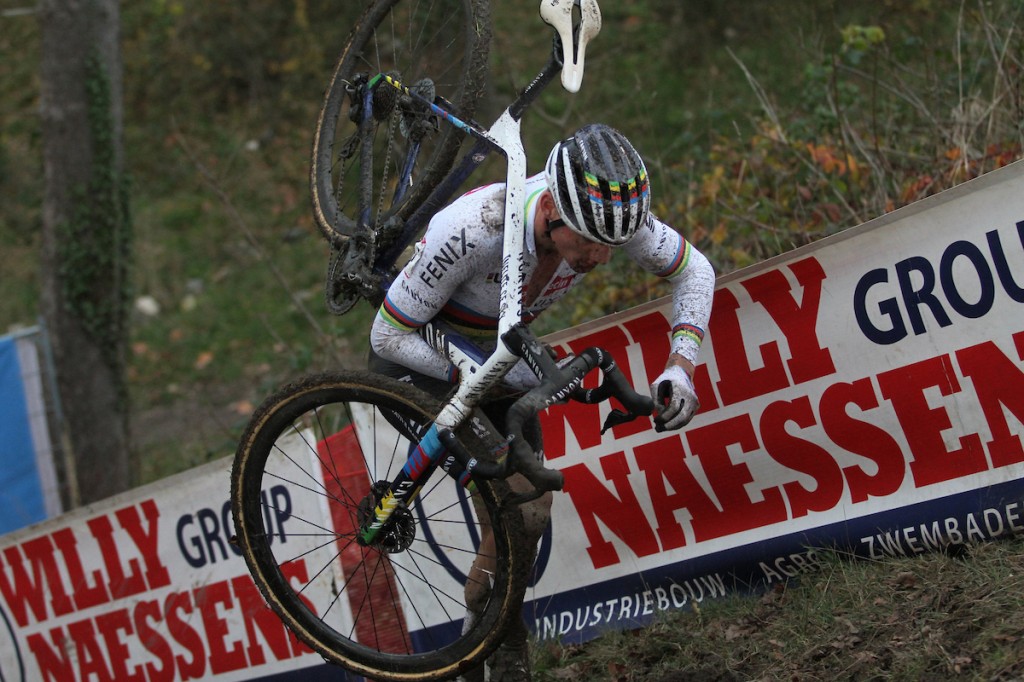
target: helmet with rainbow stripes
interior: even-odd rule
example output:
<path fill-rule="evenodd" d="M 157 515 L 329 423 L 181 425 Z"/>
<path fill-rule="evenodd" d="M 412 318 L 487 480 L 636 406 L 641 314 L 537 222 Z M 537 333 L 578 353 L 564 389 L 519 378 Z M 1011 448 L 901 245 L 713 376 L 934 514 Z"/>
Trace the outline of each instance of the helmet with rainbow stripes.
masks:
<path fill-rule="evenodd" d="M 570 137 L 555 144 L 548 158 L 545 169 L 547 183 L 559 212 L 568 227 L 589 240 L 612 246 L 624 245 L 647 222 L 650 204 L 650 183 L 645 166 L 639 154 L 622 133 L 604 124 L 592 124 L 582 128 Z"/>

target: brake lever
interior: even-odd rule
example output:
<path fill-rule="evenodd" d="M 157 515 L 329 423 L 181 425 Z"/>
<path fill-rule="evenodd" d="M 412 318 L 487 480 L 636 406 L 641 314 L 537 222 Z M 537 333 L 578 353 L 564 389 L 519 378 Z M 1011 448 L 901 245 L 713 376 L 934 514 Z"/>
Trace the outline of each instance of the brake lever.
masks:
<path fill-rule="evenodd" d="M 671 381 L 665 380 L 658 385 L 657 392 L 657 413 L 654 420 L 655 424 L 655 431 L 660 433 L 666 431 L 664 423 L 660 418 L 661 413 L 671 402 L 673 389 Z"/>
<path fill-rule="evenodd" d="M 622 411 L 616 408 L 610 411 L 606 418 L 600 433 L 602 436 L 609 430 L 615 427 L 629 422 L 641 416 L 648 416 L 635 413 Z"/>

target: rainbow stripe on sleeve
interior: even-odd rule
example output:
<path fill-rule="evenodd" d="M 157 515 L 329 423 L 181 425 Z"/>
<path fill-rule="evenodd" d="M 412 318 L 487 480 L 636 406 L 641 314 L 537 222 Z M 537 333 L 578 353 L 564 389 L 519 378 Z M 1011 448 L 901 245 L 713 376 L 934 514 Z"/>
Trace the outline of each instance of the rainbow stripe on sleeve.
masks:
<path fill-rule="evenodd" d="M 681 339 L 690 339 L 699 346 L 702 342 L 704 337 L 704 330 L 694 325 L 684 324 L 675 325 L 672 330 L 672 340 Z"/>
<path fill-rule="evenodd" d="M 396 305 L 392 301 L 389 296 L 386 296 L 384 301 L 380 308 L 379 313 L 386 323 L 393 327 L 402 331 L 412 331 L 423 326 L 427 322 L 415 319 L 405 313 Z"/>
<path fill-rule="evenodd" d="M 656 273 L 657 276 L 666 279 L 670 279 L 676 276 L 687 267 L 690 257 L 692 248 L 689 242 L 676 233 L 679 240 L 676 253 L 673 259 L 668 267 Z"/>

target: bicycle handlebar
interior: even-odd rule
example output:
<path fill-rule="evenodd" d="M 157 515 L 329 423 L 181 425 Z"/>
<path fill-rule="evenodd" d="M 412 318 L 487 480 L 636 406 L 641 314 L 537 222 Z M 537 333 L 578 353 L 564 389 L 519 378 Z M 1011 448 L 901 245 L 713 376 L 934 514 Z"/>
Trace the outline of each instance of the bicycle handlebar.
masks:
<path fill-rule="evenodd" d="M 613 409 L 606 419 L 601 434 L 610 428 L 653 413 L 655 404 L 650 396 L 636 392 L 625 378 L 610 354 L 601 348 L 589 347 L 559 367 L 549 348 L 540 343 L 523 323 L 514 326 L 502 338 L 513 353 L 525 360 L 541 380 L 541 384 L 529 391 L 515 402 L 509 410 L 506 422 L 509 450 L 507 458 L 497 461 L 481 461 L 466 452 L 449 429 L 444 429 L 439 434 L 443 444 L 471 475 L 484 479 L 505 478 L 516 472 L 523 474 L 536 490 L 511 497 L 510 503 L 521 503 L 540 496 L 547 491 L 562 490 L 565 476 L 559 471 L 546 468 L 532 450 L 523 433 L 523 425 L 541 410 L 570 399 L 589 404 L 594 404 L 615 397 L 626 410 Z M 604 375 L 603 382 L 596 388 L 582 389 L 583 378 L 594 369 L 600 369 Z"/>
<path fill-rule="evenodd" d="M 506 424 L 511 438 L 509 458 L 514 469 L 520 472 L 540 491 L 561 490 L 564 484 L 562 472 L 546 468 L 531 450 L 522 433 L 523 425 L 541 410 L 571 398 L 591 405 L 615 396 L 627 410 L 613 409 L 602 428 L 602 434 L 612 427 L 652 413 L 654 408 L 652 399 L 635 391 L 622 374 L 611 355 L 601 348 L 591 347 L 581 352 L 561 368 L 554 364 L 554 371 L 544 375 L 541 385 L 531 390 L 514 404 L 510 410 Z M 602 384 L 593 390 L 580 387 L 585 376 L 598 367 L 604 375 Z"/>

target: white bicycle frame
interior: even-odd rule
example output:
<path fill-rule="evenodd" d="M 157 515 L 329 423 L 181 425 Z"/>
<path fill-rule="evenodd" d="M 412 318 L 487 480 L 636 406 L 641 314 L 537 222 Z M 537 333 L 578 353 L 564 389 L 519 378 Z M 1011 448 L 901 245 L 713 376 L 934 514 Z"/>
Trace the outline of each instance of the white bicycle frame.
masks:
<path fill-rule="evenodd" d="M 464 128 L 485 139 L 504 153 L 507 163 L 505 199 L 503 253 L 501 277 L 501 295 L 497 333 L 499 340 L 522 319 L 525 275 L 525 208 L 526 156 L 521 133 L 521 121 L 508 108 L 484 134 L 468 126 Z M 447 353 L 450 360 L 459 370 L 459 387 L 434 421 L 439 428 L 454 429 L 467 418 L 486 392 L 500 381 L 520 359 L 499 341 L 493 353 L 481 363 L 458 345 L 439 335 L 428 339 L 437 350 Z M 542 18 L 558 32 L 563 48 L 562 86 L 570 92 L 577 92 L 582 82 L 586 44 L 601 31 L 601 15 L 597 0 L 541 0 L 540 11 Z M 574 11 L 579 8 L 579 26 L 574 29 Z"/>
<path fill-rule="evenodd" d="M 507 162 L 501 291 L 498 325 L 499 342 L 488 358 L 457 335 L 447 333 L 430 324 L 423 328 L 424 339 L 437 350 L 446 354 L 459 371 L 459 383 L 456 393 L 444 406 L 420 441 L 418 453 L 432 460 L 446 450 L 443 439 L 468 419 L 487 391 L 499 382 L 520 359 L 501 341 L 516 325 L 521 324 L 525 275 L 525 204 L 526 156 L 522 141 L 520 120 L 522 107 L 510 106 L 487 131 L 479 130 L 429 101 L 420 101 L 446 122 L 482 140 L 505 155 Z M 600 14 L 596 0 L 542 0 L 541 15 L 562 36 L 569 35 L 577 39 L 567 41 L 563 38 L 562 83 L 567 89 L 578 88 L 581 80 L 586 43 L 600 30 Z M 397 506 L 418 493 L 420 462 L 411 455 L 397 481 L 375 507 L 373 517 L 361 530 L 361 542 L 369 544 L 384 526 Z M 377 77 L 413 97 L 415 93 L 385 74 Z M 466 464 L 465 481 L 469 482 L 468 473 L 480 464 L 474 459 Z M 573 26 L 575 8 L 580 9 L 580 24 Z M 566 76 L 564 64 L 572 64 L 572 71 Z M 538 83 L 548 75 L 546 71 L 533 82 Z"/>

